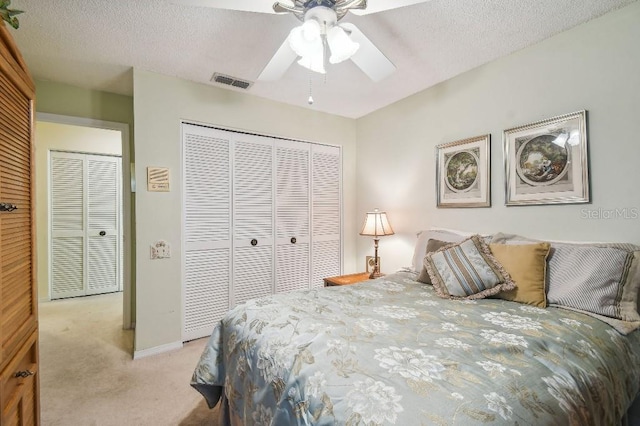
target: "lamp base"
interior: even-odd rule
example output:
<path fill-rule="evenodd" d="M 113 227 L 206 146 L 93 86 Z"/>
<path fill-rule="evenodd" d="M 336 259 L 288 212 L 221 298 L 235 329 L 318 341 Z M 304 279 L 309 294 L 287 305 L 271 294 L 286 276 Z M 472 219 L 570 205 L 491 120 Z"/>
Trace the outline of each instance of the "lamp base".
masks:
<path fill-rule="evenodd" d="M 374 269 L 369 276 L 369 279 L 375 279 L 384 276 L 384 274 L 380 273 L 378 270 Z"/>

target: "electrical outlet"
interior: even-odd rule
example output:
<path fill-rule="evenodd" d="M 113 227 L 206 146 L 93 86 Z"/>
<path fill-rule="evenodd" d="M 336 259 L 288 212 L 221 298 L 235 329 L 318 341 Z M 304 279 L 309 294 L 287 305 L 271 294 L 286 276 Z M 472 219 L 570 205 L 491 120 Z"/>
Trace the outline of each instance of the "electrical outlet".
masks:
<path fill-rule="evenodd" d="M 375 267 L 375 261 L 373 256 L 366 256 L 366 272 L 372 272 Z M 378 265 L 380 268 L 380 257 L 378 257 Z"/>
<path fill-rule="evenodd" d="M 169 258 L 171 257 L 170 244 L 164 240 L 160 240 L 151 245 L 150 250 L 151 248 L 151 256 L 150 256 L 152 260 Z"/>

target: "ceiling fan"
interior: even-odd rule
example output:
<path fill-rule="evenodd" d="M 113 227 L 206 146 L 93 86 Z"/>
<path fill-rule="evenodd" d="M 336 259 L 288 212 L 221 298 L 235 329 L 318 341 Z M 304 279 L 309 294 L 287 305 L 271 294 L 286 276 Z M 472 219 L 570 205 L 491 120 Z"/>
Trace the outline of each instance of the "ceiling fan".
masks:
<path fill-rule="evenodd" d="M 304 23 L 293 29 L 258 77 L 259 80 L 278 80 L 297 59 L 298 64 L 312 71 L 324 74 L 329 63 L 334 64 L 350 59 L 373 81 L 380 81 L 394 72 L 396 68 L 390 60 L 352 23 L 338 23 L 349 12 L 358 15 L 365 15 L 425 2 L 429 0 L 280 0 L 271 5 L 266 0 L 172 0 L 173 3 L 243 11 L 276 14 L 290 13 Z"/>

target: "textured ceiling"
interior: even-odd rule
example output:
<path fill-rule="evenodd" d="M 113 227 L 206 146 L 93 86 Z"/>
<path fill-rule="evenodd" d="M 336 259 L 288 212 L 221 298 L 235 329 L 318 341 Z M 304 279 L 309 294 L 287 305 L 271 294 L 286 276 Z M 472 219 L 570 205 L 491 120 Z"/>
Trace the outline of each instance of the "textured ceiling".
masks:
<path fill-rule="evenodd" d="M 19 16 L 21 29 L 12 31 L 34 77 L 82 87 L 129 95 L 133 92 L 132 67 L 226 88 L 210 81 L 213 73 L 218 72 L 255 82 L 249 90 L 231 89 L 278 101 L 352 118 L 360 117 L 461 73 L 525 47 L 632 2 L 636 0 L 432 0 L 425 3 L 365 16 L 347 15 L 342 21 L 356 24 L 397 67 L 397 71 L 381 82 L 373 83 L 350 61 L 328 67 L 327 77 L 314 74 L 294 63 L 280 80 L 273 82 L 256 81 L 257 77 L 298 20 L 290 15 L 276 15 L 177 5 L 166 0 L 13 0 L 11 8 L 24 10 L 25 14 Z M 315 104 L 306 104 L 311 82 Z"/>

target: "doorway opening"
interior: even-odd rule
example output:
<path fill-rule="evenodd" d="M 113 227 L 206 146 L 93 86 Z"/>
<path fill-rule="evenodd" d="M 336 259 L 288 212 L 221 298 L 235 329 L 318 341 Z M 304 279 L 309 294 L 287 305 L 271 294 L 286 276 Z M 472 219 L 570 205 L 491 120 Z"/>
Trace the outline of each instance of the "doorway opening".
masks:
<path fill-rule="evenodd" d="M 38 113 L 36 117 L 35 136 L 36 201 L 38 206 L 36 217 L 36 231 L 38 236 L 37 253 L 38 294 L 41 302 L 58 298 L 61 288 L 52 288 L 52 276 L 60 271 L 54 269 L 53 260 L 59 266 L 66 249 L 56 242 L 56 237 L 71 235 L 66 228 L 66 207 L 73 205 L 72 198 L 63 198 L 63 203 L 52 203 L 52 191 L 70 195 L 73 185 L 69 184 L 69 191 L 65 191 L 65 179 L 73 179 L 71 168 L 84 164 L 82 173 L 94 168 L 93 201 L 103 202 L 105 191 L 100 185 L 107 175 L 117 173 L 118 186 L 117 191 L 122 213 L 117 212 L 122 239 L 113 235 L 114 229 L 106 229 L 104 217 L 114 212 L 107 211 L 97 214 L 93 224 L 89 226 L 86 210 L 82 219 L 85 229 L 75 244 L 76 251 L 81 250 L 85 263 L 90 255 L 85 248 L 91 243 L 98 253 L 106 251 L 112 253 L 115 247 L 118 256 L 117 263 L 121 265 L 117 275 L 118 288 L 109 290 L 122 291 L 122 324 L 124 329 L 134 328 L 132 308 L 132 214 L 129 129 L 128 124 L 50 114 Z M 109 273 L 99 262 L 93 262 L 94 284 L 104 282 Z M 88 264 L 83 272 L 83 286 L 89 286 L 90 290 L 68 295 L 73 296 L 97 293 L 86 280 L 92 266 Z M 75 195 L 81 197 L 86 206 L 92 184 L 87 181 L 84 189 L 75 188 Z M 60 178 L 55 189 L 52 176 L 57 173 Z M 66 238 L 65 243 L 71 242 L 73 238 Z M 108 240 L 113 244 L 105 244 Z"/>

